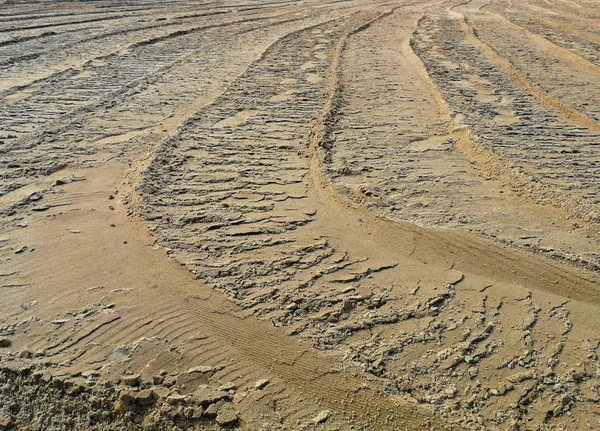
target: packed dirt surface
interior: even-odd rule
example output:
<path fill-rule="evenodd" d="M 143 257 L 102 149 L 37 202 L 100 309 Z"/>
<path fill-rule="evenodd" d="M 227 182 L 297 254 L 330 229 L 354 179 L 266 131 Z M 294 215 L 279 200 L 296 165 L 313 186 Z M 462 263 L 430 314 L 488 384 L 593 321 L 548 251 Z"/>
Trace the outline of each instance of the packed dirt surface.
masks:
<path fill-rule="evenodd" d="M 600 9 L 594 0 L 505 0 L 193 1 L 0 1 L 0 430 L 459 430 L 600 430 Z"/>

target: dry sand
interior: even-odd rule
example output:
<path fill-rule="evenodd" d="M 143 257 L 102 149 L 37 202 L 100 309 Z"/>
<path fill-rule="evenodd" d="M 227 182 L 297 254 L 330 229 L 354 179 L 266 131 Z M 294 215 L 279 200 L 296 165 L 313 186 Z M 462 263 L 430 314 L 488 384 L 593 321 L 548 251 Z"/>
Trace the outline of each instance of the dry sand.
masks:
<path fill-rule="evenodd" d="M 600 429 L 600 288 L 600 8 L 590 0 L 460 1 L 142 1 L 48 2 L 0 0 L 0 430 L 320 430 L 430 430 L 434 429 L 565 430 Z"/>

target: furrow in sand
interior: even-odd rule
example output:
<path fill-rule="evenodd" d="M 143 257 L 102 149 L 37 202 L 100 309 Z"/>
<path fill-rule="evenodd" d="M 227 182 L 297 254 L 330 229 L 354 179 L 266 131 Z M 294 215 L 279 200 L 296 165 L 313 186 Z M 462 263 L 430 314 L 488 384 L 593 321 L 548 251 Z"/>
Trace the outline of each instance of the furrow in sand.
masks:
<path fill-rule="evenodd" d="M 556 99 L 552 97 L 545 91 L 512 66 L 511 63 L 502 57 L 493 49 L 476 37 L 472 27 L 467 22 L 464 15 L 456 11 L 452 11 L 459 23 L 465 34 L 465 39 L 502 71 L 509 78 L 521 88 L 534 96 L 546 105 L 557 111 L 560 115 L 576 124 L 589 130 L 594 133 L 600 133 L 600 125 L 595 121 L 577 111 L 571 109 Z"/>
<path fill-rule="evenodd" d="M 35 30 L 44 28 L 66 26 L 71 25 L 86 24 L 107 21 L 122 19 L 126 18 L 126 16 L 112 16 L 110 17 L 101 17 L 84 20 L 74 21 L 70 21 L 54 23 L 40 24 L 28 26 L 20 26 L 17 28 L 0 28 L 0 33 L 18 32 L 30 30 Z"/>
<path fill-rule="evenodd" d="M 514 23 L 505 17 L 499 14 L 493 13 L 492 15 L 496 18 L 502 21 L 505 26 L 525 35 L 533 41 L 541 45 L 551 51 L 555 52 L 564 58 L 574 66 L 595 74 L 600 74 L 600 66 L 595 64 L 565 48 L 564 48 L 553 43 L 545 38 Z"/>
<path fill-rule="evenodd" d="M 481 9 L 502 15 L 511 22 L 545 38 L 553 43 L 586 59 L 594 64 L 598 65 L 597 46 L 600 42 L 600 38 L 589 20 L 582 20 L 580 16 L 564 14 L 557 14 L 550 11 L 537 9 L 529 3 L 519 4 L 515 9 L 507 9 L 495 2 L 491 2 Z"/>
<path fill-rule="evenodd" d="M 281 46 L 276 46 L 252 68 L 218 100 L 180 128 L 178 134 L 164 144 L 139 187 L 144 197 L 142 212 L 163 244 L 174 250 L 176 258 L 218 289 L 226 292 L 251 314 L 265 317 L 284 327 L 301 322 L 293 330 L 319 345 L 336 345 L 336 337 L 345 338 L 343 327 L 371 328 L 359 319 L 360 311 L 343 314 L 340 325 L 333 322 L 319 327 L 321 319 L 338 312 L 329 296 L 326 267 L 333 263 L 327 260 L 322 270 L 317 264 L 313 272 L 324 271 L 324 281 L 299 282 L 304 272 L 297 266 L 298 258 L 271 246 L 268 254 L 260 247 L 250 256 L 244 255 L 244 249 L 237 234 L 252 235 L 268 244 L 281 234 L 293 235 L 301 251 L 308 235 L 324 234 L 335 239 L 307 246 L 307 250 L 347 247 L 336 233 L 340 217 L 357 217 L 369 227 L 356 227 L 353 236 L 363 231 L 365 244 L 392 244 L 396 252 L 405 255 L 397 270 L 382 271 L 382 280 L 396 280 L 403 268 L 425 262 L 446 267 L 450 272 L 462 268 L 483 277 L 501 278 L 503 283 L 518 285 L 526 275 L 527 282 L 541 287 L 551 283 L 551 273 L 570 285 L 554 289 L 558 294 L 588 282 L 568 274 L 560 275 L 546 262 L 548 279 L 539 275 L 541 263 L 536 259 L 530 260 L 496 248 L 491 252 L 488 245 L 450 233 L 430 232 L 405 225 L 392 225 L 358 208 L 349 209 L 336 193 L 321 167 L 331 126 L 338 120 L 339 86 L 339 58 L 346 43 L 338 39 L 329 42 L 329 71 L 321 97 L 323 101 L 310 132 L 311 178 L 296 190 L 297 178 L 293 176 L 286 187 L 273 163 L 278 161 L 302 165 L 302 159 L 278 158 L 278 150 L 285 154 L 286 147 L 270 147 L 264 158 L 256 157 L 263 148 L 254 144 L 254 133 L 263 134 L 263 143 L 273 131 L 263 125 L 293 123 L 294 119 L 274 117 L 267 122 L 265 112 L 273 112 L 263 100 L 273 97 L 279 104 L 279 112 L 285 112 L 287 100 L 295 94 L 304 94 L 303 102 L 308 101 L 308 88 L 298 84 L 297 70 L 309 71 L 317 63 L 312 59 L 310 66 L 298 60 L 290 68 L 290 79 L 283 73 L 278 76 L 289 88 L 271 88 L 266 82 L 255 86 L 254 81 L 269 73 L 269 64 Z M 239 348 L 254 362 L 263 364 L 283 362 L 293 364 L 296 371 L 290 375 L 279 365 L 273 369 L 289 384 L 300 384 L 310 373 L 302 357 L 267 358 L 259 341 L 236 330 L 235 318 L 217 314 L 205 325 L 215 324 L 220 330 L 220 335 Z M 328 380 L 312 387 L 302 386 L 306 392 L 322 394 L 325 401 L 339 396 L 339 388 L 331 389 L 333 383 Z M 382 322 L 393 322 L 430 317 L 427 311 L 407 311 L 406 317 L 382 317 Z M 243 157 L 246 151 L 252 151 L 242 172 L 232 168 L 226 157 Z M 285 217 L 294 228 L 269 226 L 269 211 Z M 285 196 L 300 194 L 304 199 L 286 208 L 285 199 L 273 200 L 275 193 Z M 380 224 L 387 238 L 368 239 L 367 232 L 377 231 Z M 276 131 L 288 139 L 292 148 L 297 137 L 284 128 Z M 288 351 L 282 340 L 268 341 L 278 351 Z M 242 90 L 256 94 L 250 101 L 237 95 Z M 192 204 L 193 214 L 181 214 L 188 202 Z M 295 313 L 286 313 L 283 309 L 293 309 L 300 303 L 305 305 Z M 304 216 L 297 216 L 298 209 L 311 206 L 319 210 L 303 210 Z M 519 266 L 518 274 L 508 274 L 505 268 Z M 282 303 L 276 307 L 265 302 L 266 298 Z M 252 340 L 252 346 L 241 344 L 239 338 Z M 473 347 L 478 345 L 483 336 L 474 336 Z M 188 242 L 195 235 L 194 244 L 208 244 L 199 248 Z M 376 254 L 373 249 L 365 250 L 370 259 Z M 164 182 L 162 175 L 170 175 L 174 181 Z M 171 165 L 170 174 L 163 170 L 163 164 Z M 431 249 L 447 250 L 432 256 Z M 161 190 L 165 191 L 160 200 L 154 198 Z M 454 301 L 451 287 L 448 305 Z M 244 184 L 235 182 L 243 174 Z M 374 24 L 388 17 L 387 12 Z M 259 205 L 248 205 L 254 198 Z M 219 184 L 218 192 L 214 191 L 213 184 Z M 331 403 L 331 408 L 340 409 L 339 405 Z M 204 319 L 201 314 L 195 314 L 197 319 Z"/>
<path fill-rule="evenodd" d="M 457 139 L 468 159 L 475 161 L 485 174 L 492 178 L 499 178 L 519 193 L 528 194 L 537 202 L 558 207 L 587 221 L 594 222 L 594 206 L 587 198 L 579 198 L 573 193 L 574 187 L 564 184 L 568 177 L 579 177 L 583 183 L 587 182 L 578 166 L 589 166 L 593 169 L 593 146 L 597 136 L 581 127 L 571 132 L 567 119 L 559 121 L 550 114 L 554 109 L 542 103 L 537 107 L 521 95 L 524 90 L 517 85 L 514 90 L 504 83 L 502 75 L 485 70 L 488 66 L 470 52 L 457 40 L 448 40 L 447 45 L 457 45 L 457 58 L 435 59 L 439 52 L 425 53 L 422 48 L 421 35 L 412 44 L 418 47 L 419 53 L 427 58 L 427 70 L 435 76 L 436 84 L 446 100 L 451 104 L 453 113 L 459 115 L 456 123 L 469 125 L 469 130 L 457 131 L 463 134 L 470 133 L 472 139 Z M 569 156 L 560 162 L 562 170 L 549 172 L 547 159 L 557 160 L 552 154 L 566 142 L 580 148 L 581 155 L 576 156 L 577 161 L 571 161 Z M 487 77 L 480 82 L 474 81 L 468 84 L 463 80 L 469 76 L 469 72 L 459 72 L 454 65 L 458 61 L 468 62 L 478 68 Z M 527 139 L 535 141 L 535 145 L 527 144 L 539 154 L 539 162 L 535 159 L 519 162 L 515 150 L 521 147 Z M 534 123 L 533 119 L 544 121 L 555 133 L 566 135 L 563 139 L 547 136 L 547 131 Z M 494 124 L 494 116 L 502 112 L 512 112 L 513 118 L 509 122 Z M 515 124 L 521 124 L 524 135 L 522 142 L 515 139 L 518 134 L 514 131 Z M 448 70 L 456 79 L 451 83 L 442 75 L 443 69 Z M 492 120 L 488 128 L 481 128 L 485 117 Z M 466 94 L 475 89 L 476 95 Z M 450 19 L 448 30 L 453 27 Z"/>
<path fill-rule="evenodd" d="M 106 14 L 106 11 L 90 10 L 92 11 L 77 10 L 77 11 L 58 13 L 36 14 L 28 15 L 27 13 L 23 14 L 12 14 L 5 18 L 0 19 L 0 22 L 13 22 L 18 21 L 41 20 L 47 20 L 51 18 L 72 17 L 87 15 Z M 130 12 L 138 12 L 142 11 L 146 14 L 159 11 L 161 9 L 143 8 L 117 8 L 119 13 Z"/>
<path fill-rule="evenodd" d="M 540 21 L 546 25 L 553 28 L 568 34 L 595 44 L 600 44 L 600 36 L 583 32 L 575 29 L 565 24 L 548 19 L 541 19 Z"/>
<path fill-rule="evenodd" d="M 346 389 L 331 389 L 332 381 L 325 373 L 317 380 L 308 376 L 315 372 L 314 357 L 307 361 L 305 353 L 299 357 L 295 355 L 286 360 L 284 352 L 293 351 L 290 343 L 284 339 L 267 339 L 267 333 L 256 338 L 253 332 L 245 333 L 244 331 L 240 332 L 240 325 L 245 326 L 242 320 L 222 314 L 214 314 L 207 319 L 200 311 L 194 310 L 196 318 L 202 321 L 206 325 L 218 332 L 220 336 L 239 349 L 253 361 L 273 368 L 276 373 L 283 372 L 282 378 L 291 384 L 296 385 L 312 393 L 317 393 L 324 398 L 324 402 L 339 409 L 343 407 L 338 401 L 334 402 Z M 198 121 L 195 117 L 179 128 L 184 131 Z M 351 32 L 359 31 L 369 25 L 361 24 Z M 290 368 L 282 368 L 278 365 L 272 365 L 288 363 Z M 189 307 L 198 301 L 191 301 L 184 307 Z M 269 56 L 271 52 L 266 52 L 261 61 Z M 271 353 L 277 352 L 276 357 L 270 357 Z M 268 350 L 264 348 L 265 344 L 271 346 Z M 241 340 L 245 341 L 244 345 L 240 345 Z M 328 380 L 325 382 L 318 381 L 324 379 Z M 303 30 L 303 33 L 308 33 L 308 30 Z"/>
<path fill-rule="evenodd" d="M 148 37 L 144 34 L 152 34 L 159 28 L 185 25 L 179 22 L 172 22 L 144 27 L 125 29 L 104 33 L 72 43 L 57 43 L 56 51 L 73 52 L 69 57 L 64 59 L 62 63 L 53 65 L 45 76 L 33 79 L 29 82 L 25 82 L 21 79 L 15 80 L 16 86 L 4 89 L 2 94 L 9 95 L 13 92 L 27 90 L 27 88 L 55 80 L 61 74 L 74 69 L 89 68 L 94 64 L 129 51 L 131 55 L 137 49 L 175 40 L 196 34 L 229 26 L 240 25 L 274 19 L 282 23 L 287 21 L 282 17 L 289 16 L 289 12 L 281 14 L 252 16 L 231 20 L 223 17 L 223 22 L 204 23 L 196 26 L 181 28 L 161 35 Z M 30 61 L 29 70 L 25 64 L 19 72 L 23 75 L 28 74 L 34 77 L 39 74 L 40 63 L 56 62 L 56 56 L 46 45 L 37 53 L 29 53 L 19 57 L 11 57 L 4 61 L 5 64 L 13 66 L 22 61 Z M 86 60 L 74 68 L 72 57 L 81 57 L 81 51 L 85 51 Z M 125 44 L 121 38 L 132 32 L 142 33 L 136 37 L 137 41 L 131 42 L 129 38 Z M 114 37 L 117 39 L 108 43 L 98 43 L 103 39 Z M 42 56 L 52 57 L 47 59 L 39 60 Z M 57 73 L 56 68 L 64 68 Z M 291 18 L 290 21 L 296 20 L 300 18 Z M 59 59 L 65 56 L 62 52 Z M 95 52 L 96 55 L 89 55 Z"/>
<path fill-rule="evenodd" d="M 145 71 L 145 76 L 129 84 L 130 96 L 119 96 L 120 104 L 128 104 L 127 111 L 130 123 L 142 123 L 147 129 L 148 113 L 145 107 L 149 103 L 157 104 L 151 97 L 153 89 L 161 85 L 167 86 L 173 91 L 178 87 L 172 82 L 191 80 L 198 83 L 204 77 L 220 71 L 223 64 L 241 68 L 247 64 L 241 55 L 225 63 L 218 61 L 226 54 L 213 42 L 207 42 L 200 50 L 196 47 L 194 51 L 149 74 Z M 79 107 L 68 115 L 60 114 L 54 122 L 44 122 L 43 126 L 47 129 L 53 128 L 55 133 L 50 135 L 44 130 L 42 134 L 30 133 L 18 140 L 8 143 L 9 147 L 16 151 L 24 147 L 31 148 L 35 146 L 42 147 L 51 146 L 50 153 L 55 154 L 54 143 L 57 134 L 67 133 L 83 121 L 90 128 L 95 130 L 87 140 L 92 145 L 95 138 L 101 141 L 106 137 L 106 125 L 123 116 L 118 105 L 91 120 L 88 114 L 96 111 L 106 104 L 114 95 L 101 97 L 95 104 Z M 177 110 L 183 110 L 190 116 L 197 108 L 193 102 L 195 96 L 205 91 L 214 91 L 218 86 L 216 82 L 205 81 L 195 92 L 179 86 L 171 104 L 159 104 L 152 112 L 154 123 L 162 122 Z M 236 30 L 240 40 L 238 46 L 248 46 L 248 39 L 259 38 L 263 43 L 270 44 L 269 35 L 254 36 L 259 29 L 272 28 L 280 33 L 287 24 L 293 27 L 302 27 L 304 23 L 296 18 L 281 21 L 277 21 L 249 28 L 243 28 Z M 115 63 L 115 67 L 106 66 L 106 78 L 110 80 L 114 70 L 127 70 L 121 63 L 123 58 L 115 58 L 110 61 Z M 9 110 L 27 109 L 37 100 L 26 100 L 20 105 L 5 108 Z M 189 77 L 195 71 L 191 66 L 195 63 L 203 64 L 201 78 Z M 151 78 L 153 84 L 148 91 L 137 91 L 138 87 L 146 88 L 146 78 Z M 11 115 L 11 122 L 27 122 L 27 118 Z M 46 86 L 56 92 L 61 90 L 49 82 Z M 89 85 L 97 85 L 97 79 L 93 77 L 89 79 Z M 308 16 L 306 20 L 328 19 L 312 16 Z M 17 175 L 18 171 L 11 170 L 6 173 L 11 176 Z M 248 48 L 252 52 L 261 53 L 257 48 Z M 68 72 L 64 78 L 68 84 L 70 75 Z M 42 164 L 59 164 L 46 160 Z M 163 62 L 167 58 L 161 55 L 159 61 Z M 41 96 L 38 103 L 46 105 Z M 52 168 L 42 167 L 40 173 Z M 67 155 L 63 154 L 61 158 L 63 164 Z M 233 46 L 238 39 L 230 39 Z M 174 116 L 169 122 L 176 121 L 178 117 Z M 90 66 L 94 73 L 99 73 L 94 67 Z M 42 160 L 35 160 L 34 166 Z M 175 75 L 172 79 L 168 73 Z M 258 47 L 262 45 L 249 44 Z M 76 84 L 78 89 L 82 86 Z M 210 62 L 207 66 L 206 59 Z"/>

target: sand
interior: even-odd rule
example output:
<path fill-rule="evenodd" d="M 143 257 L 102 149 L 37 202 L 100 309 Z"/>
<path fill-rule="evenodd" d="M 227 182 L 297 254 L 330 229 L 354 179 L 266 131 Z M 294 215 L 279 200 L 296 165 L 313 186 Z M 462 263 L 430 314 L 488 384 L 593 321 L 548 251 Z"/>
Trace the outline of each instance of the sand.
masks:
<path fill-rule="evenodd" d="M 593 1 L 498 1 L 286 1 L 148 2 L 0 2 L 0 430 L 84 429 L 88 430 L 221 429 L 266 430 L 599 429 L 599 383 L 600 147 L 600 12 Z"/>

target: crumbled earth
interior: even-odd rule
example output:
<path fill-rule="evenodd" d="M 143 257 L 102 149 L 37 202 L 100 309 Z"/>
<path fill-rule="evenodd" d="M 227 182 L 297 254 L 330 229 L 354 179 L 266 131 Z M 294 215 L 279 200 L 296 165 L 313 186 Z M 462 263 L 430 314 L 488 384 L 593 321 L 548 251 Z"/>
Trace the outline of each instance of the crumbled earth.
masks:
<path fill-rule="evenodd" d="M 82 429 L 99 430 L 121 429 L 125 430 L 178 429 L 194 429 L 202 430 L 219 429 L 218 425 L 237 426 L 238 416 L 230 406 L 235 391 L 231 389 L 227 391 L 217 388 L 201 388 L 194 394 L 183 396 L 172 386 L 156 385 L 146 382 L 137 381 L 133 386 L 125 375 L 120 385 L 114 385 L 110 382 L 96 379 L 97 373 L 87 373 L 83 376 L 55 377 L 52 373 L 53 369 L 39 368 L 20 359 L 9 358 L 0 366 L 1 400 L 0 425 L 4 430 Z M 211 396 L 204 395 L 210 390 Z"/>

